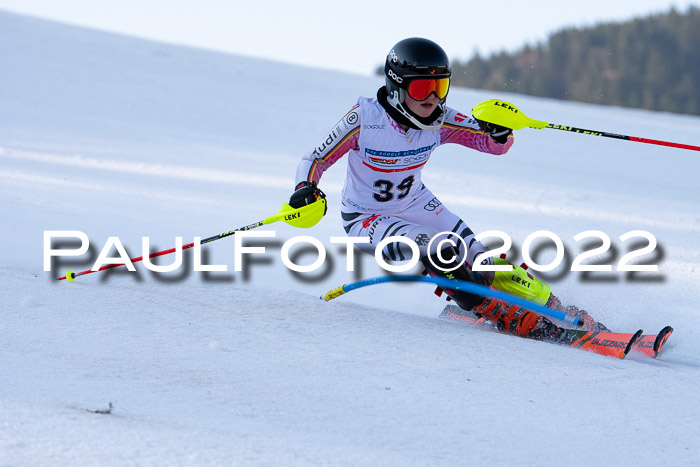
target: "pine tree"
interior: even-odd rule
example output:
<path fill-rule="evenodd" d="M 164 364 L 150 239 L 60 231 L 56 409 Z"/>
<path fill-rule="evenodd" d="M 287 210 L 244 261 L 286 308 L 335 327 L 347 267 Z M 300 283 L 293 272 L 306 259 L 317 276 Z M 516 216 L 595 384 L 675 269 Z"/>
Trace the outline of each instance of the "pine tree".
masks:
<path fill-rule="evenodd" d="M 538 96 L 690 114 L 700 114 L 700 8 L 690 7 L 685 14 L 672 9 L 666 14 L 658 14 L 621 23 L 607 23 L 584 29 L 568 28 L 552 34 L 546 43 L 525 47 L 515 54 L 499 53 L 485 59 L 478 54 L 466 63 L 453 62 L 453 84 L 500 91 L 517 92 Z"/>

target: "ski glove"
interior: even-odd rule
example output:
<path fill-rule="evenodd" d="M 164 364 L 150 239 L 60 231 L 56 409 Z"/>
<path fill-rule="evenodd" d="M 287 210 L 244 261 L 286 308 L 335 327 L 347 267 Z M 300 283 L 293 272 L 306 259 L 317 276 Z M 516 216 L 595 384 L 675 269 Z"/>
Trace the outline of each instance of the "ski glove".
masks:
<path fill-rule="evenodd" d="M 325 193 L 317 187 L 316 182 L 312 182 L 302 181 L 296 187 L 296 191 L 291 196 L 288 204 L 293 208 L 297 209 L 304 206 L 311 204 L 316 201 L 319 197 L 325 199 L 326 197 Z M 325 215 L 327 211 L 327 205 L 324 214 Z"/>
<path fill-rule="evenodd" d="M 480 129 L 487 133 L 495 142 L 501 144 L 505 144 L 509 135 L 512 134 L 512 129 L 491 123 L 476 119 Z"/>

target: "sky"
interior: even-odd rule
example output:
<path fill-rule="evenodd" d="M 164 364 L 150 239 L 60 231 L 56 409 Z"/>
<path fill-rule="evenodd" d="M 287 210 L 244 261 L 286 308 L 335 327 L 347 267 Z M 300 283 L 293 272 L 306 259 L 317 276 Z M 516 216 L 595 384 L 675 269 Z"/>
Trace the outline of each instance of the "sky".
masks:
<path fill-rule="evenodd" d="M 226 0 L 99 0 L 0 0 L 0 9 L 146 38 L 292 63 L 369 75 L 382 64 L 392 45 L 404 38 L 414 36 L 427 37 L 439 43 L 451 59 L 468 60 L 476 51 L 485 56 L 502 51 L 514 51 L 526 45 L 545 41 L 549 34 L 568 26 L 589 26 L 602 21 L 619 21 L 668 10 L 672 7 L 685 12 L 690 5 L 700 6 L 700 1 L 636 0 L 589 0 L 575 7 L 568 1 L 530 0 L 501 0 L 497 2 L 450 1 L 434 2 L 407 0 L 400 2 L 379 2 L 375 0 L 330 1 L 326 0 L 245 2 Z"/>

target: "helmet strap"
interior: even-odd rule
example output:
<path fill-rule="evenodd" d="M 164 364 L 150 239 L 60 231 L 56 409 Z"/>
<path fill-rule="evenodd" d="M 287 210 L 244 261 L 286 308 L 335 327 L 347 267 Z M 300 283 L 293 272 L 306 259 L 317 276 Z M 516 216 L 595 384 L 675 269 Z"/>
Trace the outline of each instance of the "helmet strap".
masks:
<path fill-rule="evenodd" d="M 444 99 L 439 103 L 438 107 L 440 110 L 439 122 L 435 125 L 426 124 L 418 120 L 418 117 L 413 114 L 405 105 L 405 95 L 406 91 L 404 89 L 398 88 L 398 90 L 394 90 L 387 95 L 387 102 L 419 129 L 426 130 L 439 130 L 443 125 L 446 115 L 444 105 Z"/>

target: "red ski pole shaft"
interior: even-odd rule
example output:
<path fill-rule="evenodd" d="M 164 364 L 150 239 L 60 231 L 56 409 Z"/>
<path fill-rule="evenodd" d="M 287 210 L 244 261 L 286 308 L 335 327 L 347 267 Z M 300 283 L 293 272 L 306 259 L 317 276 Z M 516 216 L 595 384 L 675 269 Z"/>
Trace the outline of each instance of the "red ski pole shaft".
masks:
<path fill-rule="evenodd" d="M 237 232 L 254 229 L 263 225 L 281 221 L 292 226 L 307 229 L 317 224 L 326 213 L 326 199 L 319 197 L 314 202 L 298 208 L 294 208 L 285 202 L 277 213 L 258 222 L 235 229 L 206 238 L 200 242 L 201 246 L 223 238 L 229 237 Z M 89 269 L 87 271 L 75 272 L 68 270 L 65 276 L 57 278 L 60 281 L 64 279 L 71 283 L 76 277 L 125 265 L 127 263 L 119 263 L 117 264 L 107 264 L 95 270 Z M 177 251 L 177 247 L 149 254 L 148 258 L 154 258 L 158 256 L 168 255 Z M 129 259 L 133 264 L 143 260 L 143 255 L 137 258 Z M 195 243 L 190 243 L 182 246 L 183 251 L 193 247 Z"/>
<path fill-rule="evenodd" d="M 691 145 L 644 138 L 599 131 L 583 129 L 569 126 L 554 124 L 549 124 L 545 127 L 553 129 L 592 135 L 631 141 L 637 142 L 691 150 L 700 151 L 700 146 Z"/>
<path fill-rule="evenodd" d="M 631 141 L 697 151 L 700 151 L 700 146 L 663 141 L 594 130 L 583 129 L 565 125 L 556 124 L 552 124 L 542 120 L 536 120 L 527 116 L 513 104 L 499 100 L 489 100 L 481 103 L 474 107 L 472 111 L 474 118 L 516 130 L 522 129 L 528 127 L 536 129 L 548 128 L 571 132 Z"/>
<path fill-rule="evenodd" d="M 206 238 L 200 241 L 201 245 L 212 242 L 216 240 L 230 236 L 236 232 L 250 230 L 264 225 L 264 221 L 259 221 L 259 222 Z M 105 265 L 94 271 L 91 269 L 75 273 L 69 270 L 66 275 L 57 279 L 58 280 L 67 280 L 70 282 L 76 278 L 76 277 L 118 267 L 124 266 L 127 263 L 119 263 Z M 156 257 L 174 253 L 178 248 L 171 248 L 169 249 L 153 253 L 148 255 L 148 259 Z M 131 264 L 142 261 L 145 257 L 141 256 L 136 258 L 130 259 Z M 183 251 L 193 247 L 194 246 L 194 242 L 182 246 Z"/>
<path fill-rule="evenodd" d="M 326 210 L 326 202 L 325 197 L 319 197 L 316 201 L 302 207 L 294 208 L 288 204 L 284 203 L 278 213 L 268 217 L 261 221 L 200 240 L 201 245 L 231 236 L 237 232 L 250 230 L 267 224 L 271 224 L 275 222 L 282 221 L 294 227 L 303 228 L 310 228 L 317 224 L 325 214 Z M 65 276 L 58 278 L 58 280 L 66 280 L 71 283 L 76 277 L 100 271 L 117 267 L 123 266 L 127 263 L 117 263 L 103 266 L 93 271 L 92 269 L 75 273 L 69 270 Z M 148 258 L 166 255 L 177 251 L 177 248 L 173 248 L 148 255 Z M 182 251 L 194 247 L 194 242 L 182 246 Z M 145 257 L 141 257 L 130 259 L 131 263 L 142 261 Z"/>

